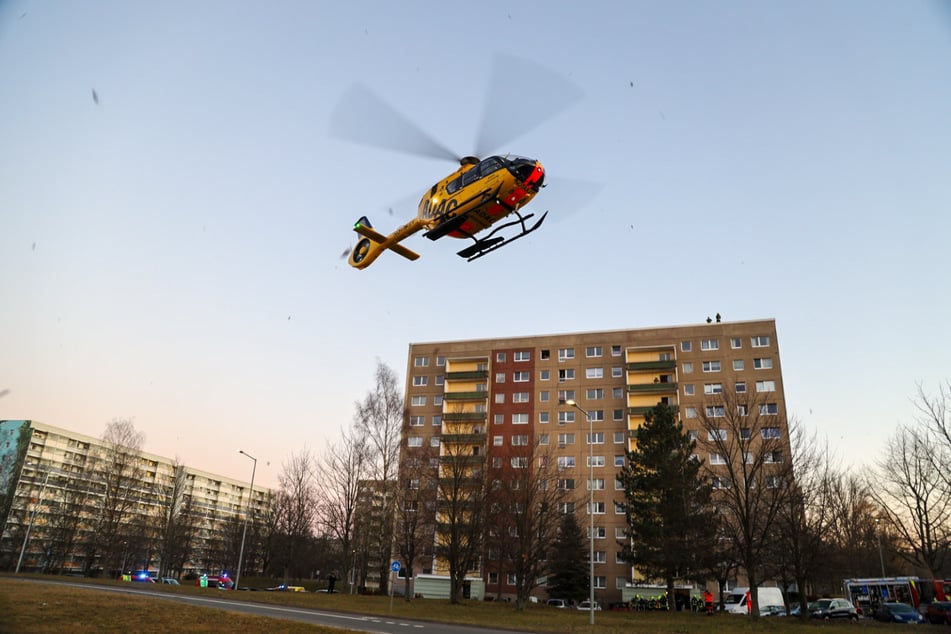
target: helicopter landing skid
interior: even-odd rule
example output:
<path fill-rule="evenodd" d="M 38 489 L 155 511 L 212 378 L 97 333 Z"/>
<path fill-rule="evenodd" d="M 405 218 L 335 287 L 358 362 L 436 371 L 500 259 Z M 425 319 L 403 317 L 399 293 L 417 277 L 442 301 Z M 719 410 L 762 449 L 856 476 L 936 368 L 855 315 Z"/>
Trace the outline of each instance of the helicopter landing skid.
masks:
<path fill-rule="evenodd" d="M 526 221 L 534 216 L 534 214 L 521 215 L 518 211 L 513 211 L 519 219 L 498 226 L 484 238 L 478 239 L 472 235 L 468 236 L 474 240 L 474 244 L 467 247 L 457 252 L 458 255 L 470 261 L 477 259 L 518 239 L 534 231 L 541 226 L 547 215 L 547 211 L 530 227 L 526 227 Z M 517 225 L 521 225 L 521 233 L 513 237 L 507 238 L 501 236 L 493 237 L 500 230 Z"/>

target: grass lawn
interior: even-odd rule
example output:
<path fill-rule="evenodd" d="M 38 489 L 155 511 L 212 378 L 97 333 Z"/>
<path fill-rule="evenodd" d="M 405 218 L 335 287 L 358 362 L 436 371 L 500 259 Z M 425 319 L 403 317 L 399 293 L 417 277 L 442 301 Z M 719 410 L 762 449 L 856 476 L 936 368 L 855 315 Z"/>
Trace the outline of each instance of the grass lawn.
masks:
<path fill-rule="evenodd" d="M 230 599 L 402 618 L 470 624 L 541 633 L 655 634 L 796 633 L 812 634 L 829 628 L 867 631 L 905 631 L 906 627 L 863 621 L 858 624 L 814 622 L 803 623 L 787 618 L 763 618 L 755 621 L 743 616 L 721 614 L 711 617 L 690 613 L 636 613 L 604 611 L 596 613 L 594 630 L 588 625 L 588 612 L 534 605 L 518 613 L 510 603 L 468 602 L 456 606 L 440 600 L 416 600 L 409 602 L 396 598 L 383 597 L 341 594 L 254 592 L 229 592 L 185 586 L 144 586 L 155 593 L 225 596 Z M 103 593 L 79 588 L 31 583 L 0 575 L 0 633 L 119 632 L 149 631 L 166 632 L 245 632 L 338 634 L 351 631 L 297 623 L 293 621 L 229 613 L 226 620 L 220 610 L 180 604 L 154 598 Z M 57 580 L 115 586 L 123 582 L 49 577 L 35 577 L 46 580 Z"/>

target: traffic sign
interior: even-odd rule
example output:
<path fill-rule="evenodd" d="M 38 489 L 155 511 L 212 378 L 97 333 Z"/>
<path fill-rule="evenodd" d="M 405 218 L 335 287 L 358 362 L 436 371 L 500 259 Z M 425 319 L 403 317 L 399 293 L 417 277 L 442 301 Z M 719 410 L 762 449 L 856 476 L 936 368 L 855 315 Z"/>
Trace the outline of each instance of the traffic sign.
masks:
<path fill-rule="evenodd" d="M 394 572 L 399 572 L 401 568 L 401 563 L 398 561 L 393 561 L 391 564 L 391 570 Z"/>

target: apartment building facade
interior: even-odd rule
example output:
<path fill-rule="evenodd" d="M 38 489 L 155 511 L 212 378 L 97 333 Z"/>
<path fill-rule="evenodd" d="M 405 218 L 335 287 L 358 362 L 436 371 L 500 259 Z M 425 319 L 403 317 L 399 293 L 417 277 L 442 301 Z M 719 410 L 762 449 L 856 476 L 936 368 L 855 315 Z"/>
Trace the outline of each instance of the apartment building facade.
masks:
<path fill-rule="evenodd" d="M 102 530 L 103 499 L 105 490 L 102 461 L 113 449 L 99 439 L 33 420 L 1 420 L 0 425 L 0 490 L 4 504 L 0 508 L 0 566 L 28 571 L 45 571 L 80 574 L 98 570 L 110 575 L 117 569 L 172 569 L 179 573 L 219 572 L 237 564 L 237 540 L 250 507 L 252 517 L 264 518 L 272 503 L 272 490 L 240 481 L 185 466 L 167 458 L 144 452 L 135 452 L 126 470 L 132 480 L 126 486 L 123 520 L 111 562 L 101 549 L 91 556 L 90 545 L 97 542 L 97 530 Z M 178 547 L 176 563 L 161 561 L 168 514 L 179 515 L 178 531 L 187 523 L 188 548 Z M 246 549 L 244 571 L 253 570 L 254 553 Z"/>
<path fill-rule="evenodd" d="M 481 457 L 486 473 L 476 475 L 492 478 L 492 469 L 507 465 L 513 446 L 535 445 L 548 451 L 561 473 L 559 483 L 576 502 L 564 505 L 565 512 L 574 512 L 587 534 L 592 513 L 594 517 L 594 579 L 597 597 L 603 602 L 620 601 L 622 587 L 635 581 L 634 570 L 620 557 L 625 534 L 624 497 L 615 477 L 626 461 L 625 450 L 633 448 L 646 412 L 660 402 L 676 407 L 686 430 L 696 437 L 706 433 L 700 419 L 719 415 L 723 406 L 714 401 L 724 390 L 755 393 L 760 413 L 777 421 L 771 429 L 789 439 L 775 320 L 724 322 L 718 319 L 694 325 L 476 340 L 409 344 L 406 395 L 407 419 L 402 440 L 401 463 L 409 463 L 425 453 L 441 455 L 443 462 L 429 457 L 432 467 L 444 470 L 445 456 L 467 454 Z M 483 559 L 472 572 L 485 580 L 487 591 L 510 596 L 513 589 L 503 570 L 494 569 Z M 446 566 L 429 547 L 415 568 L 425 573 L 447 574 Z M 702 456 L 715 477 L 719 455 Z M 419 510 L 437 515 L 439 501 Z M 535 594 L 545 597 L 543 586 Z"/>

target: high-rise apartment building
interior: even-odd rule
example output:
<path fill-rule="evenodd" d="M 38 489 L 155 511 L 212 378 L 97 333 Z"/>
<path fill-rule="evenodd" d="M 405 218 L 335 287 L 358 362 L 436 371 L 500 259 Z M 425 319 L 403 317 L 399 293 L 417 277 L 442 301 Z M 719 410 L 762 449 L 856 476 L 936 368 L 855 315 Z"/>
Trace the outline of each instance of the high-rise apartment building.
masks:
<path fill-rule="evenodd" d="M 768 433 L 788 437 L 779 350 L 774 320 L 723 322 L 718 319 L 697 325 L 411 344 L 409 348 L 406 395 L 407 419 L 402 440 L 401 464 L 413 463 L 416 457 L 440 455 L 426 458 L 443 479 L 447 455 L 480 455 L 487 473 L 468 474 L 491 479 L 493 469 L 507 465 L 514 445 L 540 446 L 549 451 L 563 476 L 558 485 L 575 490 L 576 504 L 564 506 L 566 511 L 573 509 L 586 532 L 594 514 L 595 586 L 601 602 L 619 601 L 622 588 L 634 580 L 632 569 L 620 556 L 625 535 L 624 496 L 615 480 L 648 410 L 660 402 L 676 407 L 686 430 L 696 437 L 710 432 L 700 423 L 723 414 L 724 392 L 755 395 L 759 415 L 776 418 Z M 487 592 L 513 593 L 504 570 L 493 569 L 482 558 L 472 572 L 484 578 Z M 414 568 L 425 573 L 446 574 L 448 570 L 429 547 Z M 721 455 L 702 455 L 714 481 Z M 431 514 L 438 525 L 439 500 L 418 509 Z"/>
<path fill-rule="evenodd" d="M 96 569 L 110 574 L 120 569 L 170 570 L 179 573 L 219 572 L 236 566 L 242 525 L 250 507 L 254 517 L 264 517 L 272 502 L 271 489 L 256 485 L 249 496 L 250 484 L 181 465 L 170 459 L 137 450 L 124 458 L 121 475 L 117 475 L 115 448 L 99 439 L 31 420 L 0 420 L 0 567 L 34 571 L 89 572 Z M 107 522 L 115 510 L 121 510 L 111 543 L 104 543 L 102 534 L 110 529 Z M 244 552 L 244 570 L 254 570 L 254 553 L 250 547 Z M 170 516 L 176 532 L 170 543 Z M 163 553 L 176 561 L 161 561 Z"/>

